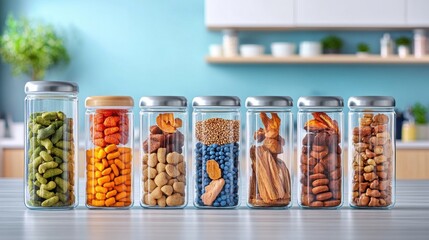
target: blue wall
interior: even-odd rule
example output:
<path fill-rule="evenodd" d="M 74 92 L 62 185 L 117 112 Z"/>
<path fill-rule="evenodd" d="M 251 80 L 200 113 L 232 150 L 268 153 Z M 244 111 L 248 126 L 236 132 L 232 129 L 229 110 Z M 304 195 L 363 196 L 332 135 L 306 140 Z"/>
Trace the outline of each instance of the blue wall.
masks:
<path fill-rule="evenodd" d="M 65 79 L 78 82 L 80 86 L 80 104 L 83 114 L 84 100 L 89 95 L 132 95 L 137 101 L 141 95 L 183 95 L 190 99 L 198 95 L 237 95 L 243 99 L 250 95 L 291 95 L 295 100 L 302 95 L 340 95 L 346 98 L 352 95 L 392 95 L 396 97 L 398 106 L 403 109 L 417 101 L 429 104 L 429 65 L 423 65 L 208 65 L 204 60 L 209 44 L 221 42 L 221 35 L 217 32 L 208 32 L 204 25 L 204 0 L 177 1 L 131 0 L 122 1 L 106 0 L 53 0 L 2 0 L 0 8 L 0 17 L 3 23 L 5 12 L 11 12 L 16 16 L 25 16 L 51 23 L 66 37 L 67 45 L 71 53 L 72 62 L 67 68 L 54 70 L 45 78 L 49 80 L 60 80 Z M 22 120 L 25 77 L 10 77 L 8 66 L 2 65 L 0 69 L 0 112 L 12 112 L 15 120 Z M 267 46 L 273 41 L 287 41 L 318 40 L 327 35 L 327 32 L 250 32 L 240 34 L 242 43 L 261 43 Z M 374 52 L 379 52 L 378 43 L 383 32 L 337 32 L 345 41 L 345 52 L 353 53 L 358 42 L 368 42 Z M 411 36 L 411 32 L 395 32 L 394 36 L 406 35 Z"/>

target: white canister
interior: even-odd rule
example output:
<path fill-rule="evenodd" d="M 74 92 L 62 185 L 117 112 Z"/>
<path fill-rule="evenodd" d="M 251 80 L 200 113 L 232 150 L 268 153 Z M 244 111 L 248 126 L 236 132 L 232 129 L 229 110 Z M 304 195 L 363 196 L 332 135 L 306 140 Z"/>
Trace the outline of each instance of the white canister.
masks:
<path fill-rule="evenodd" d="M 414 56 L 417 57 L 422 57 L 427 54 L 428 43 L 427 38 L 425 34 L 425 30 L 421 29 L 417 29 L 415 30 L 414 31 Z"/>
<path fill-rule="evenodd" d="M 242 57 L 255 57 L 263 55 L 264 51 L 264 47 L 262 45 L 252 44 L 244 44 L 240 46 L 240 53 Z"/>
<path fill-rule="evenodd" d="M 282 42 L 275 42 L 271 44 L 271 51 L 273 56 L 276 57 L 285 57 L 290 56 L 295 54 L 296 46 L 294 43 Z"/>
<path fill-rule="evenodd" d="M 317 56 L 321 55 L 322 51 L 322 48 L 320 42 L 306 41 L 300 43 L 299 52 L 300 56 L 303 57 L 310 57 Z"/>
<path fill-rule="evenodd" d="M 209 46 L 209 53 L 211 57 L 222 57 L 223 55 L 223 49 L 222 45 L 217 44 L 213 44 Z"/>
<path fill-rule="evenodd" d="M 404 58 L 409 56 L 409 47 L 404 45 L 399 45 L 397 51 L 398 49 L 398 53 L 399 57 Z"/>
<path fill-rule="evenodd" d="M 233 57 L 238 55 L 238 44 L 239 44 L 237 32 L 233 30 L 226 30 L 224 31 L 223 40 L 223 55 L 226 57 Z"/>

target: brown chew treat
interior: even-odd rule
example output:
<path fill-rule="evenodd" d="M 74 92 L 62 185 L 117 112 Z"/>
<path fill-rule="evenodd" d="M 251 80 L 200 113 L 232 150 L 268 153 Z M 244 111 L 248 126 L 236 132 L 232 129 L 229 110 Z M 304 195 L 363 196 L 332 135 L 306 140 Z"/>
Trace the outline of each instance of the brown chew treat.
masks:
<path fill-rule="evenodd" d="M 310 120 L 305 124 L 304 128 L 308 132 L 302 140 L 301 158 L 300 160 L 301 180 L 301 205 L 308 207 L 338 207 L 341 203 L 341 159 L 340 134 L 337 122 L 331 119 L 327 114 L 321 112 L 313 113 L 314 119 Z"/>
<path fill-rule="evenodd" d="M 291 184 L 289 171 L 283 160 L 277 158 L 277 155 L 282 153 L 285 142 L 283 138 L 279 135 L 281 120 L 276 113 L 271 113 L 272 118 L 270 119 L 265 112 L 261 112 L 260 115 L 261 120 L 265 128 L 257 130 L 254 134 L 254 138 L 259 146 L 253 145 L 250 150 L 250 154 L 252 171 L 250 179 L 249 203 L 255 207 L 277 207 L 288 206 L 291 200 Z"/>

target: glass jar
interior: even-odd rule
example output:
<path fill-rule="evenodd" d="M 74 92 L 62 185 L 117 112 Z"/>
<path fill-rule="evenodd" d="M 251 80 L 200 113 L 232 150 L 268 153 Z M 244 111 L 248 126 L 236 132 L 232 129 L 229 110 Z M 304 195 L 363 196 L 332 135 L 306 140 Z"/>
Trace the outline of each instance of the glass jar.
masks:
<path fill-rule="evenodd" d="M 356 208 L 390 208 L 394 206 L 395 202 L 395 160 L 396 156 L 395 135 L 395 125 L 396 115 L 394 109 L 396 100 L 392 97 L 380 96 L 361 96 L 359 97 L 350 97 L 348 101 L 348 105 L 350 109 L 349 116 L 349 146 L 348 150 L 349 166 L 349 205 Z"/>
<path fill-rule="evenodd" d="M 341 97 L 317 96 L 300 97 L 298 101 L 298 134 L 297 138 L 298 166 L 298 204 L 303 208 L 337 208 L 341 207 L 343 194 L 342 181 L 343 170 L 342 165 L 343 99 Z"/>
<path fill-rule="evenodd" d="M 195 182 L 195 186 L 194 205 L 199 208 L 236 208 L 239 204 L 239 163 L 240 129 L 240 98 L 231 96 L 206 96 L 193 98 L 193 156 L 195 168 L 194 176 Z"/>
<path fill-rule="evenodd" d="M 72 209 L 78 205 L 77 173 L 78 133 L 77 129 L 78 115 L 78 85 L 72 82 L 32 81 L 25 84 L 25 122 L 26 126 L 25 145 L 25 205 L 31 209 Z"/>
<path fill-rule="evenodd" d="M 252 208 L 285 208 L 291 206 L 292 184 L 290 170 L 292 168 L 293 146 L 293 120 L 291 110 L 294 101 L 289 97 L 281 96 L 259 96 L 246 98 L 247 116 L 247 120 L 246 124 L 247 128 L 247 163 L 249 181 L 248 184 L 248 194 L 247 205 Z"/>
<path fill-rule="evenodd" d="M 141 196 L 140 201 L 141 206 L 147 208 L 182 208 L 186 206 L 187 202 L 187 183 L 186 179 L 187 173 L 187 135 L 188 124 L 187 101 L 185 97 L 173 96 L 153 96 L 140 98 L 140 151 L 142 162 Z"/>
<path fill-rule="evenodd" d="M 86 110 L 85 118 L 86 126 L 86 204 L 87 208 L 128 208 L 133 205 L 132 182 L 133 138 L 133 114 L 132 110 L 134 103 L 132 98 L 127 96 L 95 96 L 93 97 L 88 97 L 85 102 Z"/>

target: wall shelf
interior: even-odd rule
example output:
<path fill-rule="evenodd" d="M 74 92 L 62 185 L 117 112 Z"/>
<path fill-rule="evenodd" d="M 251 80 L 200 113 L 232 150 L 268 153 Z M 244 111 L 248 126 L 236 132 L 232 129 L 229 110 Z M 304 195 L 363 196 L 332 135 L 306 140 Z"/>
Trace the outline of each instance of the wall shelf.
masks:
<path fill-rule="evenodd" d="M 239 31 L 259 31 L 263 32 L 278 31 L 411 31 L 415 29 L 429 29 L 429 25 L 415 25 L 403 26 L 399 25 L 395 26 L 394 25 L 390 26 L 344 26 L 268 26 L 240 26 L 230 25 L 214 26 L 208 25 L 207 29 L 214 32 L 218 31 L 222 31 L 228 29 Z"/>
<path fill-rule="evenodd" d="M 429 56 L 424 57 L 420 58 L 416 58 L 412 56 L 405 58 L 400 58 L 397 56 L 395 56 L 384 58 L 378 55 L 359 56 L 353 55 L 325 55 L 314 57 L 302 57 L 298 56 L 284 57 L 274 57 L 270 55 L 265 55 L 257 57 L 242 57 L 238 56 L 236 57 L 206 57 L 206 62 L 213 64 L 429 64 Z"/>

